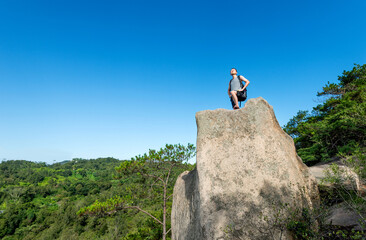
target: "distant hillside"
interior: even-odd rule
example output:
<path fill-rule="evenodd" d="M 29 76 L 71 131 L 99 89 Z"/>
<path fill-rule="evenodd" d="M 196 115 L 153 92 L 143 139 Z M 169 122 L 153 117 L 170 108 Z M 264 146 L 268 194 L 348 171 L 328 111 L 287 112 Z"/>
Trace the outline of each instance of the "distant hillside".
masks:
<path fill-rule="evenodd" d="M 98 200 L 102 201 L 114 196 L 123 194 L 126 189 L 137 191 L 150 187 L 132 180 L 126 182 L 112 179 L 116 169 L 123 161 L 112 158 L 88 159 L 75 159 L 49 165 L 21 160 L 13 161 L 5 161 L 0 164 L 0 238 L 9 239 L 118 239 L 140 229 L 148 230 L 154 228 L 145 216 L 131 212 L 119 212 L 111 216 L 101 218 L 97 217 L 79 217 L 75 214 L 81 208 L 89 205 Z M 154 203 L 149 207 L 154 208 Z"/>

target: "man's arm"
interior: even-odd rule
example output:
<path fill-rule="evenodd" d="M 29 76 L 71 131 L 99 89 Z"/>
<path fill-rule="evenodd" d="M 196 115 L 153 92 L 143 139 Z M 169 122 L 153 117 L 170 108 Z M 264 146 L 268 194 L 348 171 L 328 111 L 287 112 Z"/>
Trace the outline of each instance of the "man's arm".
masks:
<path fill-rule="evenodd" d="M 228 93 L 229 97 L 231 97 L 230 90 L 231 90 L 230 83 L 229 81 Z"/>
<path fill-rule="evenodd" d="M 241 75 L 240 76 L 240 80 L 245 82 L 245 83 L 244 87 L 239 91 L 243 91 L 249 84 L 250 83 L 248 79 L 247 79 Z"/>

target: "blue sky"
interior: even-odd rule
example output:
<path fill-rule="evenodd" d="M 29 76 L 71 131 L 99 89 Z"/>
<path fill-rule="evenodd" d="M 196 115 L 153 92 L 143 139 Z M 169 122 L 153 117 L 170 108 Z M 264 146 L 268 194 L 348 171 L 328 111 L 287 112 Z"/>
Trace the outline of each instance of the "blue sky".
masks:
<path fill-rule="evenodd" d="M 234 67 L 251 82 L 248 91 L 249 99 L 261 96 L 272 105 L 281 127 L 300 110 L 309 110 L 319 102 L 315 94 L 329 81 L 334 83 L 344 70 L 350 70 L 354 63 L 362 64 L 366 63 L 366 0 L 340 1 L 170 1 L 53 1 L 1 0 L 0 8 L 0 159 L 23 159 L 50 163 L 78 157 L 83 158 L 112 157 L 127 159 L 152 149 L 163 147 L 167 143 L 196 143 L 195 113 L 204 109 L 231 108 L 227 93 L 230 68 Z"/>

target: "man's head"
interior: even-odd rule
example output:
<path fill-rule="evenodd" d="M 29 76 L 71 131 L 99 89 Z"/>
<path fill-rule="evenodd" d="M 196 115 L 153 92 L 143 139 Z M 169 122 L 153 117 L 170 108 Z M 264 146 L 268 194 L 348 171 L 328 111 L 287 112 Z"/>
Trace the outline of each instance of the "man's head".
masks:
<path fill-rule="evenodd" d="M 230 72 L 231 75 L 236 75 L 237 73 L 237 72 L 236 68 L 232 68 Z"/>

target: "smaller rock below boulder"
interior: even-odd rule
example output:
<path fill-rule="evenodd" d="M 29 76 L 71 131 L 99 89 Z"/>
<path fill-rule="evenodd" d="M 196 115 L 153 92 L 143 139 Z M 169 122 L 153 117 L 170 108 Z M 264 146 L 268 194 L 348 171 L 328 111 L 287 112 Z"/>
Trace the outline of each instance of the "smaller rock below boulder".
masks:
<path fill-rule="evenodd" d="M 330 212 L 329 215 L 326 219 L 326 224 L 329 224 L 334 226 L 349 227 L 353 227 L 353 229 L 358 230 L 366 230 L 366 229 L 361 226 L 360 221 L 362 221 L 362 219 L 360 215 L 354 211 L 348 208 L 342 204 L 339 204 L 334 206 Z"/>
<path fill-rule="evenodd" d="M 320 163 L 310 167 L 309 168 L 310 173 L 314 176 L 317 181 L 318 184 L 327 187 L 334 188 L 333 184 L 325 182 L 323 180 L 326 176 L 326 171 L 330 168 L 332 164 L 334 164 L 338 165 L 341 174 L 341 178 L 344 179 L 344 185 L 346 189 L 350 190 L 354 190 L 358 192 L 361 196 L 366 196 L 366 185 L 361 180 L 359 176 L 350 168 L 345 165 L 341 160 L 336 160 L 338 161 L 334 161 L 326 163 Z"/>

